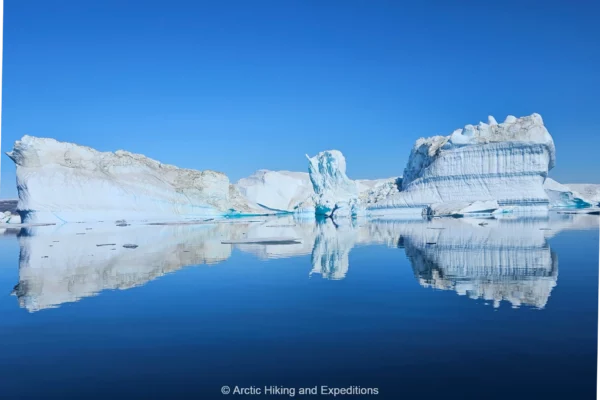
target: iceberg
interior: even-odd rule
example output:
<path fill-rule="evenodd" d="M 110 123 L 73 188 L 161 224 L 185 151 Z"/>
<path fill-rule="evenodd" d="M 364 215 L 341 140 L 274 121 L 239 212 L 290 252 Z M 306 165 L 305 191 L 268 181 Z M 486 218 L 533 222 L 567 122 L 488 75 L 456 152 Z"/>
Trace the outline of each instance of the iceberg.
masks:
<path fill-rule="evenodd" d="M 19 199 L 17 209 L 24 223 L 50 223 L 131 220 L 172 220 L 259 213 L 265 212 L 241 196 L 225 174 L 210 170 L 198 171 L 167 165 L 141 155 L 120 150 L 115 152 L 100 152 L 88 147 L 57 141 L 53 139 L 24 136 L 7 155 L 16 163 L 17 188 Z"/>
<path fill-rule="evenodd" d="M 346 162 L 344 157 L 340 151 L 336 150 L 322 151 L 314 157 L 306 156 L 309 161 L 309 173 L 314 192 L 315 214 L 319 216 L 334 217 L 344 217 L 357 216 L 359 213 L 359 189 L 357 183 L 349 179 L 346 174 Z"/>
<path fill-rule="evenodd" d="M 312 212 L 314 215 L 314 204 L 311 199 L 314 193 L 310 179 L 309 174 L 304 172 L 277 171 L 259 170 L 249 177 L 241 179 L 235 184 L 241 194 L 247 199 L 267 209 L 276 211 L 287 212 Z"/>
<path fill-rule="evenodd" d="M 583 195 L 569 187 L 561 184 L 551 178 L 547 178 L 544 183 L 544 188 L 548 196 L 550 202 L 550 206 L 554 208 L 586 208 L 591 207 L 597 203 L 596 201 L 587 198 Z"/>
<path fill-rule="evenodd" d="M 570 189 L 570 190 L 579 194 L 584 198 L 588 200 L 596 206 L 600 206 L 600 184 L 565 184 L 566 187 Z"/>
<path fill-rule="evenodd" d="M 246 201 L 268 210 L 280 213 L 291 213 L 315 216 L 315 194 L 309 173 L 305 172 L 279 171 L 272 171 L 263 169 L 256 172 L 250 176 L 239 180 L 234 186 Z M 386 196 L 391 192 L 397 191 L 398 178 L 389 178 L 372 180 L 364 179 L 355 181 L 359 194 L 359 198 L 364 200 Z"/>
<path fill-rule="evenodd" d="M 392 208 L 425 208 L 432 204 L 440 204 L 454 202 L 484 202 L 497 201 L 500 207 L 507 206 L 548 207 L 549 200 L 543 186 L 549 170 L 555 165 L 555 146 L 551 136 L 544 126 L 542 118 L 538 113 L 530 116 L 518 118 L 509 115 L 503 123 L 497 124 L 493 117 L 488 117 L 488 123 L 480 123 L 476 126 L 468 125 L 461 129 L 455 130 L 450 136 L 437 136 L 419 139 L 413 147 L 403 174 L 400 191 L 382 200 L 368 206 L 374 212 Z"/>

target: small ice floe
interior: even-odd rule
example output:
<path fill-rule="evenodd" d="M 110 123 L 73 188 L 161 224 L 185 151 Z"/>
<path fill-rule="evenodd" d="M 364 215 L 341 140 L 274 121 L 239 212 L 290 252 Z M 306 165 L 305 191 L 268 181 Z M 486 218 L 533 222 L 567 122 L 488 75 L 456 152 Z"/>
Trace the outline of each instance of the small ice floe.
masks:
<path fill-rule="evenodd" d="M 276 238 L 258 238 L 250 239 L 252 238 L 244 239 L 232 240 L 222 241 L 221 244 L 250 244 L 273 245 L 281 245 L 298 244 L 302 243 L 301 239 L 297 238 L 283 238 L 280 237 Z"/>

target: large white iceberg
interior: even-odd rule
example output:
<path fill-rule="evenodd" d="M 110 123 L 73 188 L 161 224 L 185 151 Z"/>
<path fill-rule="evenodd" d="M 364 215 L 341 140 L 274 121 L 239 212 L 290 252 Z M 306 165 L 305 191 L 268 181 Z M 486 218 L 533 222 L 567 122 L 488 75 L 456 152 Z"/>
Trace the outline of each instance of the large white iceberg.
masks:
<path fill-rule="evenodd" d="M 455 202 L 497 201 L 500 206 L 525 206 L 548 205 L 549 201 L 543 185 L 548 173 L 555 163 L 555 150 L 554 143 L 539 114 L 533 114 L 527 117 L 517 118 L 510 116 L 501 124 L 497 124 L 493 117 L 489 117 L 488 123 L 481 123 L 476 126 L 468 125 L 455 131 L 450 136 L 436 136 L 426 139 L 422 138 L 417 141 L 410 155 L 401 183 L 401 191 L 370 206 L 371 209 L 403 208 L 411 207 L 422 208 L 432 204 Z"/>
<path fill-rule="evenodd" d="M 24 223 L 43 223 L 124 220 L 149 220 L 190 219 L 240 213 L 256 213 L 261 211 L 244 199 L 230 183 L 228 177 L 222 173 L 208 170 L 200 171 L 179 168 L 161 163 L 141 155 L 124 151 L 110 152 L 100 152 L 91 148 L 44 138 L 26 136 L 16 142 L 12 151 L 6 154 L 16 163 L 17 186 L 19 198 L 18 209 Z"/>

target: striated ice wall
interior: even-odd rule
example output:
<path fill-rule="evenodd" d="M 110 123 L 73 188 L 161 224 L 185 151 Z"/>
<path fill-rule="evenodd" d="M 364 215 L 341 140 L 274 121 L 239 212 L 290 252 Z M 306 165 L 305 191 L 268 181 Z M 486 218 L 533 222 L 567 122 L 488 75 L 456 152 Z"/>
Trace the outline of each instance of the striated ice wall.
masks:
<path fill-rule="evenodd" d="M 502 124 L 497 124 L 493 117 L 489 117 L 488 123 L 481 123 L 476 126 L 470 125 L 455 131 L 450 136 L 437 136 L 419 139 L 412 150 L 402 178 L 401 191 L 369 206 L 370 210 L 401 207 L 424 207 L 431 204 L 454 202 L 496 201 L 501 205 L 548 205 L 549 201 L 543 186 L 549 170 L 555 165 L 555 147 L 551 136 L 544 126 L 542 118 L 538 113 L 530 116 L 519 118 L 509 116 Z"/>

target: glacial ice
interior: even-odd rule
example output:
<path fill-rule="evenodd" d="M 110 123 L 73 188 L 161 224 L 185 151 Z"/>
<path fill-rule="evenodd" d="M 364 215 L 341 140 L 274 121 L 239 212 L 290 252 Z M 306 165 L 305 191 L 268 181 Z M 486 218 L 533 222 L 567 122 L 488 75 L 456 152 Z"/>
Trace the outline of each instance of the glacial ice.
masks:
<path fill-rule="evenodd" d="M 308 173 L 304 172 L 277 171 L 259 170 L 250 176 L 239 180 L 235 185 L 243 196 L 247 199 L 265 208 L 278 211 L 291 212 L 301 211 L 314 213 L 314 204 L 311 199 L 314 193 Z"/>
<path fill-rule="evenodd" d="M 315 214 L 329 217 L 336 216 L 346 217 L 359 215 L 359 189 L 357 183 L 349 179 L 346 174 L 346 162 L 344 157 L 340 151 L 335 150 L 321 152 L 313 158 L 306 156 L 309 161 L 309 173 L 315 195 L 314 194 Z"/>
<path fill-rule="evenodd" d="M 584 198 L 593 203 L 593 205 L 600 206 L 600 184 L 566 184 L 564 185 L 572 191 L 580 194 Z"/>
<path fill-rule="evenodd" d="M 449 135 L 418 139 L 411 152 L 402 177 L 373 180 L 350 180 L 346 174 L 346 160 L 339 150 L 324 151 L 309 159 L 308 173 L 300 172 L 260 170 L 232 185 L 226 175 L 213 171 L 196 171 L 163 164 L 142 155 L 121 151 L 110 153 L 56 140 L 24 136 L 8 155 L 17 165 L 18 217 L 0 216 L 0 224 L 22 222 L 26 224 L 107 221 L 195 221 L 199 219 L 289 213 L 330 217 L 353 217 L 365 215 L 372 218 L 397 216 L 417 218 L 422 214 L 433 216 L 473 216 L 483 214 L 498 214 L 521 211 L 546 213 L 549 207 L 562 208 L 598 207 L 600 203 L 600 185 L 562 185 L 548 177 L 548 171 L 556 164 L 554 143 L 539 113 L 520 118 L 509 116 L 500 125 L 491 115 L 486 123 L 465 126 Z"/>
<path fill-rule="evenodd" d="M 559 183 L 551 178 L 547 178 L 544 183 L 544 188 L 548 196 L 550 202 L 550 206 L 556 208 L 586 208 L 595 205 L 597 202 L 591 199 L 589 199 L 575 190 Z"/>
<path fill-rule="evenodd" d="M 538 113 L 527 117 L 517 118 L 510 116 L 502 123 L 498 125 L 491 116 L 487 124 L 482 122 L 476 126 L 470 125 L 455 131 L 450 136 L 436 136 L 426 139 L 422 138 L 417 141 L 411 153 L 403 174 L 400 191 L 382 200 L 369 205 L 368 209 L 374 212 L 392 208 L 424 208 L 432 204 L 456 202 L 497 201 L 500 206 L 520 205 L 527 206 L 542 205 L 547 207 L 549 201 L 543 187 L 544 180 L 555 162 L 555 148 L 552 138 L 544 126 L 542 118 Z"/>
<path fill-rule="evenodd" d="M 465 216 L 486 215 L 490 215 L 498 211 L 500 207 L 497 201 L 493 200 L 489 200 L 487 201 L 476 201 L 471 203 L 467 202 L 458 202 L 438 203 L 432 204 L 426 208 L 424 213 L 429 216 L 453 216 L 460 217 Z"/>
<path fill-rule="evenodd" d="M 44 138 L 26 136 L 16 142 L 12 151 L 6 154 L 16 163 L 17 187 L 19 198 L 18 209 L 24 223 L 78 222 L 112 220 L 153 220 L 190 219 L 239 213 L 251 214 L 265 212 L 238 195 L 225 174 L 213 171 L 195 171 L 164 164 L 141 155 L 119 150 L 114 153 L 97 151 L 91 148 Z"/>
<path fill-rule="evenodd" d="M 314 189 L 318 195 L 315 199 L 318 214 L 329 216 L 333 214 L 355 216 L 364 213 L 372 217 L 384 215 L 418 215 L 423 213 L 435 216 L 488 214 L 523 210 L 547 212 L 549 206 L 558 205 L 553 192 L 548 193 L 544 184 L 549 170 L 555 165 L 555 149 L 553 139 L 545 127 L 539 113 L 525 117 L 519 118 L 510 115 L 499 125 L 493 117 L 488 117 L 488 123 L 469 125 L 454 131 L 450 136 L 437 136 L 417 140 L 401 178 L 380 180 L 370 188 L 360 187 L 359 181 L 352 181 L 346 175 L 346 163 L 342 154 L 335 150 L 323 152 L 310 159 L 309 170 Z"/>

